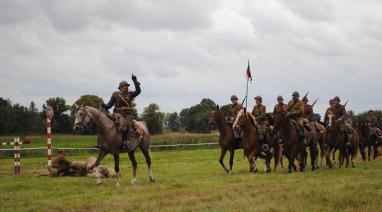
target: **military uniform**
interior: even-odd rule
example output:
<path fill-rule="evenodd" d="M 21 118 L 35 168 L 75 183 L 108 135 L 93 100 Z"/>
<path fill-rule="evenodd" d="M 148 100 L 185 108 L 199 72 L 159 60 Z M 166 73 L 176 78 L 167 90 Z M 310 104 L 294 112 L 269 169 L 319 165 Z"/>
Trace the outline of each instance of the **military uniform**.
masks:
<path fill-rule="evenodd" d="M 227 119 L 229 123 L 233 123 L 235 120 L 238 113 L 243 107 L 242 108 L 241 104 L 237 103 L 235 104 L 231 104 L 229 109 Z"/>
<path fill-rule="evenodd" d="M 118 126 L 119 130 L 123 131 L 122 132 L 124 142 L 131 134 L 131 127 L 134 116 L 133 113 L 133 99 L 141 93 L 140 83 L 137 80 L 134 74 L 132 78 L 135 86 L 135 91 L 131 91 L 124 93 L 120 91 L 117 91 L 113 93 L 108 103 L 102 105 L 105 109 L 109 109 L 114 106 L 113 115 Z M 123 86 L 130 86 L 126 81 L 122 81 L 119 86 L 119 90 Z M 128 135 L 125 133 L 128 132 Z"/>
<path fill-rule="evenodd" d="M 313 107 L 311 105 L 307 104 L 304 107 L 304 111 L 303 118 L 308 120 L 310 122 L 314 121 L 313 120 Z"/>
<path fill-rule="evenodd" d="M 350 138 L 351 133 L 351 129 L 348 129 L 349 126 L 346 125 L 347 113 L 344 105 L 342 105 L 339 103 L 340 101 L 339 97 L 335 97 L 334 100 L 335 98 L 338 102 L 338 103 L 334 105 L 333 110 L 334 119 L 339 125 L 339 129 L 341 133 L 344 133 L 345 141 L 346 142 L 348 147 L 352 146 L 351 145 L 351 136 Z"/>
<path fill-rule="evenodd" d="M 328 107 L 326 110 L 324 118 L 324 122 L 327 126 L 329 119 L 329 115 L 334 115 L 334 112 L 332 107 Z"/>
<path fill-rule="evenodd" d="M 369 137 L 374 135 L 378 135 L 379 133 L 379 131 L 377 127 L 377 120 L 378 122 L 377 116 L 369 111 L 369 113 L 367 119 L 367 124 L 369 127 Z"/>
<path fill-rule="evenodd" d="M 261 104 L 262 102 L 262 98 L 261 96 L 257 96 L 256 95 L 255 100 L 260 101 L 259 105 L 257 104 L 253 107 L 252 114 L 255 117 L 257 126 L 256 126 L 258 131 L 257 131 L 259 138 L 263 143 L 263 148 L 265 151 L 269 150 L 268 139 L 269 141 L 269 136 L 267 132 L 267 129 L 266 124 L 267 126 L 266 119 L 266 108 L 265 106 Z"/>
<path fill-rule="evenodd" d="M 304 113 L 304 103 L 300 100 L 295 100 L 297 101 L 292 100 L 288 103 L 287 108 L 287 110 L 289 114 L 290 118 L 294 119 L 300 126 L 303 126 L 303 121 L 302 117 Z"/>
<path fill-rule="evenodd" d="M 273 110 L 273 114 L 283 114 L 287 112 L 286 110 L 287 106 L 287 105 L 283 103 L 279 104 L 281 103 L 275 105 Z"/>
<path fill-rule="evenodd" d="M 306 144 L 305 136 L 304 131 L 304 121 L 302 117 L 304 114 L 304 103 L 300 100 L 298 99 L 299 95 L 299 94 L 296 90 L 292 95 L 293 97 L 297 97 L 297 99 L 293 99 L 290 101 L 289 102 L 287 106 L 287 115 L 292 119 L 296 121 L 297 125 L 297 131 L 300 143 Z"/>

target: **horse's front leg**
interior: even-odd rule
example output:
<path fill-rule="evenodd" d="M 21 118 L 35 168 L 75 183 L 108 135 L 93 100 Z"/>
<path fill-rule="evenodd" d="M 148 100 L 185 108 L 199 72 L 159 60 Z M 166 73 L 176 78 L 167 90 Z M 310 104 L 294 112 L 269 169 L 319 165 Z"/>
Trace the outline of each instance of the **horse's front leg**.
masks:
<path fill-rule="evenodd" d="M 222 147 L 221 148 L 221 152 L 219 160 L 219 162 L 226 172 L 228 175 L 229 171 L 226 167 L 224 163 L 224 158 L 226 154 L 227 150 L 226 148 Z"/>
<path fill-rule="evenodd" d="M 230 151 L 230 159 L 229 163 L 230 167 L 228 174 L 231 174 L 232 172 L 234 157 L 235 150 L 233 147 Z"/>
<path fill-rule="evenodd" d="M 257 160 L 254 160 L 255 155 L 257 155 L 257 152 L 256 147 L 248 156 L 247 158 L 250 166 L 250 172 L 253 173 L 257 172 L 256 161 Z"/>
<path fill-rule="evenodd" d="M 128 154 L 130 159 L 132 163 L 133 170 L 131 183 L 134 184 L 137 182 L 136 177 L 137 166 L 137 162 L 133 151 L 129 151 Z"/>
<path fill-rule="evenodd" d="M 115 165 L 114 169 L 117 175 L 117 180 L 116 187 L 119 187 L 120 186 L 120 182 L 119 167 L 119 159 L 120 161 L 119 153 L 115 153 L 114 156 L 114 161 Z"/>
<path fill-rule="evenodd" d="M 107 154 L 107 152 L 105 150 L 101 149 L 99 153 L 98 157 L 95 163 L 91 168 L 95 168 L 94 167 L 97 169 L 96 172 L 96 184 L 99 185 L 102 183 L 101 178 L 101 174 L 99 172 L 98 168 L 101 162 Z"/>

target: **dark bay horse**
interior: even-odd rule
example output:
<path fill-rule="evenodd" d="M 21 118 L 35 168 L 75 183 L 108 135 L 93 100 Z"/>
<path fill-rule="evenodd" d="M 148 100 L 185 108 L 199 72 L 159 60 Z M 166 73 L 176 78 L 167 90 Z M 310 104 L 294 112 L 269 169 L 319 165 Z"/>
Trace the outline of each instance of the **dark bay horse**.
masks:
<path fill-rule="evenodd" d="M 334 148 L 339 148 L 340 153 L 339 156 L 339 166 L 342 167 L 345 160 L 346 160 L 346 167 L 348 167 L 349 163 L 349 157 L 351 157 L 351 163 L 352 167 L 355 167 L 355 161 L 354 161 L 358 153 L 359 147 L 359 137 L 357 131 L 352 127 L 350 127 L 351 133 L 351 148 L 348 148 L 346 144 L 345 137 L 343 130 L 341 130 L 341 123 L 334 120 L 334 115 L 329 115 L 328 117 L 327 132 L 327 139 L 329 146 L 329 154 Z"/>
<path fill-rule="evenodd" d="M 99 154 L 95 166 L 96 169 L 107 154 L 113 154 L 115 166 L 114 169 L 118 176 L 116 187 L 120 185 L 119 168 L 120 153 L 122 148 L 122 140 L 121 133 L 116 126 L 114 121 L 109 118 L 105 113 L 98 110 L 97 109 L 83 104 L 82 106 L 76 105 L 74 129 L 81 129 L 93 121 L 98 126 L 97 143 L 99 150 Z M 135 135 L 131 137 L 128 152 L 129 157 L 132 163 L 133 169 L 133 173 L 131 183 L 136 183 L 136 176 L 137 162 L 135 158 L 134 151 L 139 147 L 144 155 L 149 170 L 150 176 L 149 178 L 152 183 L 155 180 L 151 166 L 150 137 L 149 131 L 144 123 L 135 121 L 133 123 L 143 131 L 143 135 Z M 101 183 L 100 177 L 97 177 L 97 186 Z"/>
<path fill-rule="evenodd" d="M 317 143 L 317 137 L 314 130 L 309 131 L 305 133 L 306 145 L 300 143 L 298 136 L 297 125 L 294 121 L 289 118 L 286 114 L 275 114 L 274 119 L 275 123 L 274 130 L 276 131 L 280 131 L 283 145 L 284 149 L 284 154 L 288 159 L 289 164 L 288 165 L 288 172 L 292 172 L 294 168 L 294 162 L 296 159 L 299 163 L 299 170 L 304 171 L 306 163 L 307 154 L 306 147 L 310 147 L 311 165 L 313 170 L 317 169 L 317 158 L 318 154 Z"/>
<path fill-rule="evenodd" d="M 233 162 L 235 150 L 235 143 L 234 145 L 235 140 L 233 128 L 231 124 L 227 122 L 224 113 L 220 109 L 218 105 L 214 107 L 212 107 L 212 112 L 209 119 L 209 123 L 211 126 L 216 125 L 217 125 L 220 134 L 219 135 L 219 144 L 221 151 L 219 162 L 226 172 L 227 174 L 231 174 L 233 165 Z M 224 158 L 227 152 L 228 151 L 230 152 L 229 169 L 225 166 L 224 162 Z"/>
<path fill-rule="evenodd" d="M 359 145 L 362 158 L 363 161 L 367 161 L 366 160 L 370 161 L 371 159 L 371 150 L 373 147 L 373 160 L 377 159 L 378 153 L 378 148 L 381 144 L 378 139 L 378 137 L 367 124 L 365 121 L 357 121 L 359 122 L 355 122 L 355 126 L 359 134 L 360 140 L 360 145 Z M 367 147 L 367 151 L 366 153 L 366 149 Z"/>
<path fill-rule="evenodd" d="M 235 129 L 238 128 L 243 132 L 243 136 L 242 140 L 244 152 L 248 160 L 250 167 L 250 172 L 257 172 L 256 161 L 257 157 L 261 157 L 265 158 L 265 165 L 266 163 L 265 171 L 270 173 L 271 169 L 270 166 L 270 162 L 272 158 L 272 153 L 269 151 L 264 151 L 261 142 L 258 138 L 257 131 L 255 123 L 255 119 L 249 112 L 248 114 L 245 107 L 238 114 L 235 122 L 233 126 Z M 265 153 L 265 156 L 261 155 Z"/>

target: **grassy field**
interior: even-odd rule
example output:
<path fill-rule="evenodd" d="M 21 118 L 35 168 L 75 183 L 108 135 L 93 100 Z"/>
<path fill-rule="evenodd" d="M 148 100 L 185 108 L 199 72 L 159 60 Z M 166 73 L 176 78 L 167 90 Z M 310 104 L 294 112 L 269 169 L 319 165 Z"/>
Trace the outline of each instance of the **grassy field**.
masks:
<path fill-rule="evenodd" d="M 47 158 L 28 158 L 22 159 L 22 175 L 13 177 L 11 159 L 0 159 L 0 211 L 139 211 L 143 210 L 150 211 L 179 211 L 317 211 L 382 211 L 382 160 L 365 163 L 357 161 L 356 168 L 336 168 L 332 170 L 323 167 L 314 172 L 310 171 L 299 173 L 286 174 L 286 170 L 280 170 L 276 173 L 263 173 L 263 161 L 259 162 L 260 172 L 255 174 L 248 173 L 248 162 L 242 158 L 242 151 L 238 151 L 235 157 L 234 174 L 229 176 L 224 173 L 217 161 L 220 149 L 163 151 L 153 152 L 153 168 L 157 181 L 151 184 L 148 179 L 148 172 L 141 153 L 138 153 L 138 184 L 131 186 L 131 165 L 126 154 L 123 154 L 121 159 L 122 187 L 115 188 L 115 179 L 105 179 L 103 184 L 97 188 L 95 180 L 83 177 L 38 177 L 37 175 L 45 170 L 41 162 Z M 112 166 L 112 156 L 106 156 L 104 164 Z M 69 156 L 71 160 L 87 158 L 88 154 L 78 156 Z"/>
<path fill-rule="evenodd" d="M 161 134 L 151 136 L 151 144 L 155 145 L 160 144 L 171 144 L 200 143 L 217 142 L 218 136 L 217 132 L 206 134 L 185 133 L 177 132 L 168 132 Z M 61 147 L 75 147 L 79 148 L 88 147 L 94 146 L 96 142 L 96 136 L 92 135 L 80 135 L 72 134 L 68 135 L 60 134 L 53 134 L 52 142 L 54 147 L 60 148 Z M 31 144 L 25 145 L 23 147 L 45 147 L 47 144 L 47 139 L 46 135 L 41 135 L 37 136 L 25 136 L 31 140 Z M 0 136 L 0 142 L 8 142 L 13 141 L 14 136 Z M 0 149 L 9 148 L 9 146 L 0 146 Z M 23 140 L 24 136 L 20 139 Z"/>

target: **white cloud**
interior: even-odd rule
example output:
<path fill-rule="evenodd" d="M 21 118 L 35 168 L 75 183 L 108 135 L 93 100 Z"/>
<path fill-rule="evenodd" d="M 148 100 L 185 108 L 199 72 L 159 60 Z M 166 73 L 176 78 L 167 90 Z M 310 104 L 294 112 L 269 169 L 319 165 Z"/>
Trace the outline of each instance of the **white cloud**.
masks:
<path fill-rule="evenodd" d="M 226 104 L 233 93 L 243 98 L 245 90 L 244 72 L 249 58 L 255 82 L 250 86 L 249 106 L 254 105 L 253 96 L 261 94 L 270 111 L 277 95 L 281 94 L 288 100 L 292 91 L 298 89 L 302 94 L 309 90 L 311 99 L 320 96 L 316 110 L 322 113 L 329 98 L 339 94 L 344 100 L 349 99 L 349 108 L 361 112 L 371 108 L 381 108 L 381 86 L 379 82 L 382 62 L 382 9 L 380 1 L 322 1 L 318 2 L 302 1 L 227 1 L 163 1 L 92 1 L 13 1 L 0 1 L 0 96 L 27 105 L 33 100 L 40 106 L 49 97 L 62 96 L 72 104 L 80 95 L 91 94 L 102 96 L 106 102 L 121 80 L 129 80 L 132 73 L 136 74 L 142 85 L 142 93 L 136 100 L 140 111 L 151 102 L 155 102 L 166 112 L 178 111 L 199 102 L 203 98 L 208 97 L 220 104 Z"/>

